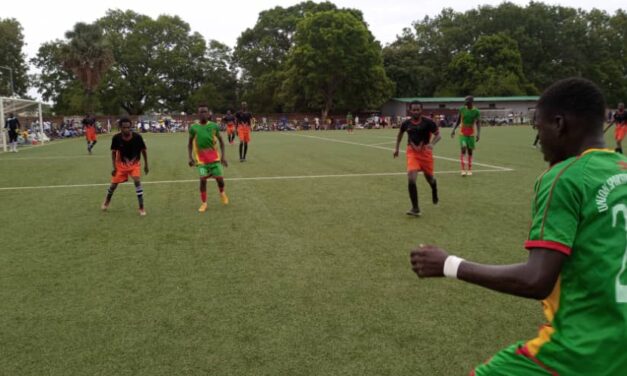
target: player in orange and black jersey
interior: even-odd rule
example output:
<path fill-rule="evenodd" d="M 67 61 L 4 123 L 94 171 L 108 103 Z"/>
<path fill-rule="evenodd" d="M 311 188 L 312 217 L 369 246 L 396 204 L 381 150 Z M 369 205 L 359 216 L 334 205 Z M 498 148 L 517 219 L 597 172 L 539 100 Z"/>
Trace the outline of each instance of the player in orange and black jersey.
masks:
<path fill-rule="evenodd" d="M 146 147 L 142 136 L 135 132 L 131 131 L 131 121 L 127 118 L 123 118 L 119 120 L 120 132 L 113 137 L 111 145 L 113 170 L 112 173 L 111 184 L 108 190 L 106 198 L 101 207 L 103 211 L 107 210 L 109 206 L 114 192 L 119 184 L 127 181 L 129 176 L 133 179 L 138 200 L 139 206 L 139 212 L 141 216 L 147 215 L 144 209 L 143 190 L 140 179 L 141 174 L 140 170 L 141 166 L 140 159 L 140 154 L 144 159 L 144 171 L 147 175 L 149 171 Z"/>
<path fill-rule="evenodd" d="M 438 204 L 439 200 L 437 188 L 437 182 L 434 176 L 433 157 L 433 147 L 441 138 L 438 127 L 434 121 L 426 117 L 422 116 L 422 105 L 420 101 L 415 101 L 410 104 L 409 111 L 411 118 L 402 124 L 398 134 L 394 154 L 394 158 L 398 157 L 400 143 L 405 132 L 408 134 L 408 143 L 406 151 L 407 163 L 408 189 L 412 205 L 412 207 L 406 214 L 417 217 L 421 215 L 418 203 L 418 194 L 416 182 L 418 172 L 422 171 L 432 191 L 432 200 L 433 204 Z"/>
<path fill-rule="evenodd" d="M 250 138 L 252 115 L 247 109 L 247 103 L 242 101 L 241 106 L 241 110 L 236 113 L 236 124 L 238 136 L 240 140 L 239 151 L 240 158 L 240 162 L 246 161 L 248 146 Z"/>

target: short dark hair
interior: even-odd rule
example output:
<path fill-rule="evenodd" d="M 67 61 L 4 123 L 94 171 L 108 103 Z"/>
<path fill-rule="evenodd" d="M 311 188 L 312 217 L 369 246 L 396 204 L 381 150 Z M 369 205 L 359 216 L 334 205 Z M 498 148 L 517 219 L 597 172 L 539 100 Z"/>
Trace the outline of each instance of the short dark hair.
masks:
<path fill-rule="evenodd" d="M 559 113 L 575 115 L 577 117 L 599 124 L 603 122 L 605 117 L 605 100 L 600 88 L 596 84 L 589 80 L 576 77 L 572 77 L 555 82 L 543 92 L 537 104 L 537 108 L 541 109 L 546 114 L 552 114 Z"/>
<path fill-rule="evenodd" d="M 410 102 L 410 108 L 414 105 L 418 105 L 422 107 L 422 105 L 423 105 L 421 101 L 417 100 L 414 100 Z"/>
<path fill-rule="evenodd" d="M 120 126 L 124 123 L 130 123 L 132 126 L 132 120 L 131 122 L 130 118 L 127 117 L 123 117 L 118 120 L 118 126 Z"/>
<path fill-rule="evenodd" d="M 198 104 L 197 108 L 205 107 L 205 108 L 209 109 L 209 106 L 205 103 L 202 103 Z"/>

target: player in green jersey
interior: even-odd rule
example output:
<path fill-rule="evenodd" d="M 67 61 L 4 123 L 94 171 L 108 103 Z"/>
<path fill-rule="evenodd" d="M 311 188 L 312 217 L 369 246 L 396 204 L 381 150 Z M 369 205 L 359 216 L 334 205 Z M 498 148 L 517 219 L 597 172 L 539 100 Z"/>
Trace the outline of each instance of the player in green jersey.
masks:
<path fill-rule="evenodd" d="M 545 160 L 550 164 L 550 168 L 537 179 L 532 207 L 532 225 L 525 246 L 529 251 L 528 261 L 519 264 L 499 266 L 473 263 L 448 254 L 437 246 L 421 245 L 411 252 L 411 264 L 419 277 L 453 277 L 497 291 L 528 298 L 541 299 L 548 323 L 542 326 L 537 338 L 510 346 L 474 370 L 471 375 L 576 375 L 619 376 L 627 374 L 627 158 L 605 147 L 603 128 L 605 105 L 601 90 L 590 81 L 578 77 L 556 82 L 543 93 L 538 103 L 536 121 Z"/>
<path fill-rule="evenodd" d="M 472 96 L 467 96 L 465 99 L 465 105 L 460 108 L 457 121 L 451 133 L 451 137 L 455 137 L 455 130 L 461 125 L 460 143 L 461 149 L 460 161 L 461 163 L 461 175 L 463 176 L 472 175 L 472 164 L 473 152 L 475 148 L 475 143 L 479 141 L 480 137 L 480 124 L 479 120 L 480 116 L 480 111 L 475 107 L 473 105 L 474 100 Z M 467 153 L 468 155 L 467 165 L 464 159 Z M 476 138 L 475 135 L 475 126 L 477 130 Z"/>
<path fill-rule="evenodd" d="M 224 190 L 225 185 L 224 183 L 222 166 L 227 167 L 228 165 L 224 155 L 225 155 L 224 143 L 220 134 L 219 127 L 216 123 L 209 121 L 210 111 L 206 105 L 202 104 L 198 107 L 199 122 L 191 125 L 189 129 L 188 154 L 189 162 L 189 166 L 196 166 L 198 170 L 200 178 L 200 193 L 202 203 L 198 211 L 204 213 L 207 209 L 207 201 L 206 187 L 208 178 L 213 177 L 216 181 L 220 192 L 221 200 L 224 205 L 228 204 L 229 200 Z M 219 143 L 220 151 L 218 151 L 216 143 Z"/>

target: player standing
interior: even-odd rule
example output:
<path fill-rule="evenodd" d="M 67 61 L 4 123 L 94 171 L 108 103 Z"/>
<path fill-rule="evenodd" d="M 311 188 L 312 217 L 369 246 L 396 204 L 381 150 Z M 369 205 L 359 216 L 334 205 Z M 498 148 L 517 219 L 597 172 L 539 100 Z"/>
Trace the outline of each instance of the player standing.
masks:
<path fill-rule="evenodd" d="M 144 160 L 144 170 L 145 174 L 149 174 L 149 169 L 146 148 L 143 138 L 140 134 L 131 131 L 131 121 L 127 118 L 123 118 L 119 120 L 120 133 L 113 136 L 111 145 L 113 169 L 112 174 L 111 184 L 108 190 L 107 195 L 101 207 L 104 212 L 108 209 L 113 195 L 119 183 L 127 182 L 129 175 L 133 179 L 139 206 L 139 212 L 141 216 L 147 215 L 144 208 L 143 191 L 140 180 L 141 174 L 140 170 L 141 168 L 140 155 L 142 155 Z"/>
<path fill-rule="evenodd" d="M 247 111 L 247 103 L 242 101 L 240 111 L 237 112 L 235 116 L 236 118 L 236 124 L 238 136 L 240 140 L 239 150 L 240 162 L 245 162 L 247 154 L 248 149 L 248 145 L 250 141 L 251 124 L 252 114 Z"/>
<path fill-rule="evenodd" d="M 451 135 L 452 139 L 454 137 L 456 128 L 461 124 L 461 133 L 460 138 L 461 154 L 460 158 L 461 164 L 461 176 L 472 175 L 472 164 L 473 152 L 475 148 L 475 143 L 479 141 L 480 135 L 480 125 L 479 121 L 480 115 L 480 111 L 472 105 L 474 100 L 472 96 L 467 96 L 465 99 L 465 105 L 460 108 L 457 122 L 453 128 Z M 464 159 L 467 153 L 468 154 L 467 169 Z M 475 126 L 477 130 L 477 134 L 475 139 L 474 132 Z"/>
<path fill-rule="evenodd" d="M 615 130 L 616 152 L 623 153 L 622 146 L 622 142 L 624 138 L 627 133 L 627 113 L 625 112 L 625 108 L 624 103 L 619 103 L 617 111 L 614 115 L 612 121 L 607 127 L 604 131 L 605 133 L 614 123 L 616 127 Z"/>
<path fill-rule="evenodd" d="M 556 82 L 544 92 L 538 102 L 536 119 L 544 158 L 551 166 L 535 183 L 531 228 L 525 246 L 529 251 L 527 263 L 500 266 L 472 263 L 448 254 L 438 247 L 421 245 L 410 254 L 413 268 L 420 278 L 448 276 L 511 295 L 543 300 L 544 313 L 549 323 L 540 327 L 538 338 L 517 343 L 499 352 L 486 363 L 477 367 L 470 375 L 577 375 L 614 376 L 627 375 L 627 259 L 627 158 L 604 147 L 603 126 L 605 114 L 605 103 L 600 89 L 590 81 L 577 77 Z"/>
<path fill-rule="evenodd" d="M 222 118 L 222 122 L 227 125 L 226 126 L 227 135 L 229 144 L 233 144 L 234 143 L 235 135 L 235 124 L 236 120 L 234 116 L 232 114 L 230 110 L 228 110 L 226 115 Z"/>
<path fill-rule="evenodd" d="M 5 128 L 8 128 L 9 141 L 11 149 L 11 152 L 17 153 L 18 151 L 17 147 L 18 141 L 18 133 L 21 126 L 17 117 L 11 112 L 5 122 Z"/>
<path fill-rule="evenodd" d="M 200 187 L 201 205 L 198 211 L 204 213 L 207 209 L 207 179 L 213 177 L 216 181 L 219 190 L 222 203 L 226 205 L 230 202 L 224 190 L 225 186 L 222 166 L 228 166 L 225 156 L 224 144 L 220 132 L 219 127 L 216 123 L 209 121 L 210 111 L 206 105 L 202 104 L 198 106 L 199 122 L 191 125 L 189 129 L 188 151 L 189 167 L 196 166 L 200 177 Z M 220 152 L 217 148 L 216 142 L 219 142 Z"/>

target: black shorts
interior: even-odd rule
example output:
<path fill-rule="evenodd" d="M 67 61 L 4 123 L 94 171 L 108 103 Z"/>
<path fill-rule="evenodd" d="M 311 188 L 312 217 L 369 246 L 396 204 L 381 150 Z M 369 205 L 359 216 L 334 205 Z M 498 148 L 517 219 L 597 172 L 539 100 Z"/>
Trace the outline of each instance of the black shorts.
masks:
<path fill-rule="evenodd" d="M 18 138 L 18 134 L 17 131 L 9 130 L 8 132 L 9 138 L 9 142 L 17 142 Z"/>

